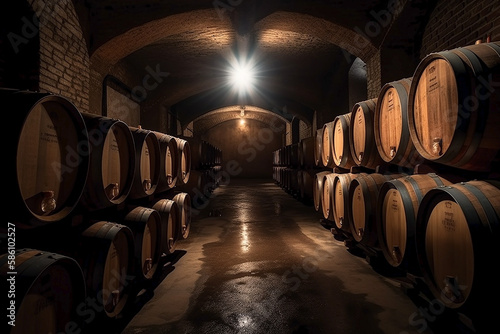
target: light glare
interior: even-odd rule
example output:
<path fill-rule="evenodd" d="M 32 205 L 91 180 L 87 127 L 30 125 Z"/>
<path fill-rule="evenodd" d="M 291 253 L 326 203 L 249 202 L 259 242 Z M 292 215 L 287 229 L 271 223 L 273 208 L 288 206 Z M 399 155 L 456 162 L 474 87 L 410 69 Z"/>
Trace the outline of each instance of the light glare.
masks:
<path fill-rule="evenodd" d="M 241 90 L 247 89 L 251 87 L 253 83 L 254 74 L 251 68 L 246 64 L 236 64 L 232 70 L 231 75 L 231 82 L 237 87 Z"/>

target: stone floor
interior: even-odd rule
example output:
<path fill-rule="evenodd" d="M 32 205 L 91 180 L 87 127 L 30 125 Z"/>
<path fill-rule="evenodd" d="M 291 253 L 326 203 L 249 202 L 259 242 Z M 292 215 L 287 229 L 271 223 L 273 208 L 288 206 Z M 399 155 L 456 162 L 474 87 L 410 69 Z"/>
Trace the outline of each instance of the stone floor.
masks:
<path fill-rule="evenodd" d="M 472 333 L 467 321 L 445 312 L 413 289 L 406 289 L 400 277 L 388 274 L 368 262 L 362 253 L 350 250 L 321 223 L 319 214 L 309 204 L 299 201 L 269 180 L 232 180 L 229 184 L 216 189 L 206 207 L 194 213 L 189 238 L 178 242 L 175 254 L 163 259 L 164 267 L 159 277 L 151 288 L 138 297 L 132 312 L 119 321 L 106 325 L 106 333 L 138 334 L 175 333 L 372 333 L 406 334 L 411 333 Z"/>

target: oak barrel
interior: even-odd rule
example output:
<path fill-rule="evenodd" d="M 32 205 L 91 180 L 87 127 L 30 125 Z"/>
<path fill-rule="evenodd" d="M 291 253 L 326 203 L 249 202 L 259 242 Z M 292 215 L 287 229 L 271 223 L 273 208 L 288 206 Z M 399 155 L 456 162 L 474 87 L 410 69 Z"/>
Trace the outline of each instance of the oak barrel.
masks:
<path fill-rule="evenodd" d="M 73 258 L 59 254 L 33 249 L 23 248 L 11 253 L 5 253 L 0 258 L 1 287 L 5 294 L 3 313 L 7 315 L 3 320 L 4 333 L 19 334 L 58 333 L 66 331 L 68 324 L 81 330 L 84 320 L 80 315 L 85 305 L 86 289 L 83 274 L 79 265 Z M 10 268 L 11 264 L 16 268 Z M 14 323 L 8 324 L 11 320 Z"/>
<path fill-rule="evenodd" d="M 92 211 L 110 207 L 124 202 L 127 198 L 131 189 L 135 171 L 135 148 L 133 136 L 128 125 L 120 120 L 87 113 L 81 113 L 84 119 L 88 129 L 90 145 L 90 166 L 86 184 L 81 201 L 85 208 Z"/>
<path fill-rule="evenodd" d="M 377 218 L 378 241 L 385 258 L 391 266 L 397 268 L 415 275 L 421 275 L 416 253 L 416 218 L 420 203 L 424 195 L 432 189 L 441 186 L 451 185 L 449 181 L 433 173 L 423 174 L 406 176 L 385 182 L 380 188 L 377 207 L 378 207 Z"/>
<path fill-rule="evenodd" d="M 375 141 L 381 158 L 386 162 L 405 167 L 413 167 L 424 160 L 418 153 L 411 139 L 408 124 L 408 95 L 412 81 L 412 77 L 386 83 L 380 90 L 374 117 L 374 125 Z"/>
<path fill-rule="evenodd" d="M 303 138 L 299 143 L 299 166 L 303 168 L 311 168 L 315 167 L 315 158 L 314 153 L 316 142 L 316 138 L 312 136 L 311 137 Z"/>
<path fill-rule="evenodd" d="M 33 227 L 63 220 L 73 212 L 79 202 L 83 192 L 89 168 L 89 144 L 87 128 L 81 114 L 69 100 L 61 96 L 45 93 L 0 89 L 0 94 L 4 109 L 10 111 L 5 132 L 12 142 L 5 146 L 6 157 L 4 167 L 7 176 L 4 181 L 9 197 L 9 210 L 5 210 L 5 220 L 23 227 Z"/>
<path fill-rule="evenodd" d="M 166 195 L 166 198 L 172 200 L 177 203 L 179 209 L 180 227 L 177 231 L 176 240 L 187 239 L 189 235 L 191 222 L 192 205 L 191 201 L 191 197 L 188 193 L 182 192 L 173 192 Z"/>
<path fill-rule="evenodd" d="M 178 150 L 177 143 L 175 137 L 169 135 L 164 133 L 155 131 L 154 132 L 158 139 L 160 146 L 160 174 L 159 181 L 157 186 L 156 193 L 161 193 L 169 190 L 175 187 L 177 182 L 178 168 L 179 165 L 178 160 Z"/>
<path fill-rule="evenodd" d="M 331 173 L 332 172 L 326 171 L 321 171 L 323 172 L 318 172 L 314 174 L 313 195 L 313 203 L 315 210 L 315 211 L 323 213 L 322 212 L 322 200 L 323 188 L 324 176 Z"/>
<path fill-rule="evenodd" d="M 379 153 L 375 142 L 374 125 L 374 116 L 376 108 L 377 98 L 359 102 L 353 106 L 351 114 L 351 123 L 349 129 L 349 136 L 350 152 L 355 164 L 361 166 L 371 169 L 374 169 L 384 162 Z"/>
<path fill-rule="evenodd" d="M 489 171 L 493 161 L 497 159 L 500 151 L 500 142 L 498 138 L 498 124 L 500 124 L 500 93 L 497 88 L 500 77 L 500 42 L 493 42 L 468 46 L 430 54 L 420 62 L 415 72 L 409 95 L 408 108 L 408 120 L 411 138 L 416 148 L 423 157 L 432 161 L 467 170 L 478 171 Z"/>
<path fill-rule="evenodd" d="M 334 220 L 337 230 L 341 231 L 347 235 L 351 235 L 350 219 L 349 210 L 349 186 L 352 180 L 360 174 L 346 173 L 339 173 L 335 175 L 333 180 L 332 193 L 332 208 Z"/>
<path fill-rule="evenodd" d="M 152 131 L 140 128 L 130 127 L 131 133 L 132 133 L 135 145 L 135 159 L 136 163 L 133 183 L 128 197 L 132 199 L 144 198 L 151 195 L 155 192 L 160 176 L 160 148 L 158 139 Z"/>
<path fill-rule="evenodd" d="M 361 244 L 370 247 L 375 248 L 379 248 L 376 219 L 378 194 L 381 186 L 387 181 L 404 176 L 400 174 L 362 173 L 359 173 L 356 178 L 352 179 L 349 186 L 348 201 L 347 199 L 348 206 L 349 220 L 351 229 L 351 233 L 354 239 Z"/>
<path fill-rule="evenodd" d="M 166 199 L 158 199 L 152 206 L 153 209 L 157 211 L 160 215 L 161 219 L 161 249 L 162 253 L 167 255 L 171 254 L 175 251 L 176 245 L 176 236 L 178 235 L 178 231 L 181 229 L 179 216 L 180 214 L 178 206 L 176 202 L 172 200 Z"/>
<path fill-rule="evenodd" d="M 330 221 L 334 222 L 334 208 L 333 199 L 334 183 L 334 179 L 337 173 L 327 173 L 323 178 L 322 188 L 321 203 L 321 207 L 324 218 Z"/>
<path fill-rule="evenodd" d="M 316 143 L 314 147 L 314 152 L 315 166 L 318 167 L 326 167 L 323 165 L 322 158 L 322 151 L 323 131 L 323 127 L 321 128 L 316 130 L 315 136 L 316 140 Z"/>
<path fill-rule="evenodd" d="M 338 115 L 333 122 L 333 137 L 331 141 L 332 148 L 331 150 L 335 166 L 346 169 L 350 169 L 351 167 L 356 165 L 351 154 L 350 145 L 350 141 L 351 113 L 346 113 L 348 114 Z"/>
<path fill-rule="evenodd" d="M 322 132 L 321 153 L 322 165 L 326 167 L 333 167 L 335 166 L 333 154 L 332 150 L 333 148 L 334 124 L 333 120 L 332 122 L 324 123 Z"/>
<path fill-rule="evenodd" d="M 88 297 L 96 299 L 100 309 L 103 308 L 103 313 L 106 317 L 114 318 L 122 314 L 129 301 L 130 292 L 136 281 L 134 263 L 134 239 L 132 231 L 127 226 L 113 222 L 103 221 L 97 221 L 82 232 L 78 248 L 74 256 L 79 262 L 84 274 Z"/>
<path fill-rule="evenodd" d="M 178 160 L 177 175 L 177 179 L 176 184 L 181 185 L 186 184 L 189 180 L 191 168 L 191 153 L 189 141 L 176 137 L 175 138 L 177 144 Z"/>
<path fill-rule="evenodd" d="M 433 295 L 445 304 L 448 308 L 476 310 L 481 313 L 489 312 L 493 316 L 498 316 L 498 308 L 489 309 L 483 306 L 486 300 L 496 301 L 500 296 L 499 291 L 496 287 L 498 283 L 496 259 L 500 229 L 500 182 L 496 181 L 475 180 L 434 189 L 428 192 L 423 198 L 418 212 L 416 228 L 417 240 L 417 252 L 424 278 Z"/>
<path fill-rule="evenodd" d="M 134 251 L 136 271 L 137 275 L 144 280 L 151 280 L 157 272 L 160 260 L 162 247 L 162 223 L 160 214 L 155 209 L 139 206 L 130 209 L 124 218 L 122 224 L 127 226 L 132 230 L 134 237 Z"/>

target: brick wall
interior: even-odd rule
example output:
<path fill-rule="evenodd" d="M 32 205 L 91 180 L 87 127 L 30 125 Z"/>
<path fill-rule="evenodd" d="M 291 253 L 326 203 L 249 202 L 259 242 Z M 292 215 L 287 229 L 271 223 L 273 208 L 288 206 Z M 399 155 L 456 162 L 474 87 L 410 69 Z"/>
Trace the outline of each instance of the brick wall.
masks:
<path fill-rule="evenodd" d="M 89 73 L 89 58 L 86 45 L 73 4 L 71 0 L 34 0 L 32 9 L 38 14 L 40 47 L 40 68 L 39 87 L 40 91 L 59 94 L 67 98 L 82 112 L 89 112 L 89 88 L 90 84 Z"/>
<path fill-rule="evenodd" d="M 423 41 L 420 53 L 420 59 L 432 52 L 437 52 L 463 46 L 474 44 L 476 40 L 481 39 L 485 41 L 487 35 L 491 35 L 492 41 L 500 41 L 500 1 L 478 0 L 473 1 L 465 0 L 440 0 L 431 15 L 423 36 Z"/>

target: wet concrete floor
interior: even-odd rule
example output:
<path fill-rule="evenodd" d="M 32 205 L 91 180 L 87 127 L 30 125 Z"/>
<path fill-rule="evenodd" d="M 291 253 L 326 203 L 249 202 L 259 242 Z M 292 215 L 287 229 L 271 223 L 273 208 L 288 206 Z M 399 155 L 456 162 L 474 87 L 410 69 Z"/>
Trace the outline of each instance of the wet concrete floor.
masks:
<path fill-rule="evenodd" d="M 441 310 L 432 308 L 432 304 L 416 302 L 402 286 L 399 279 L 385 275 L 369 264 L 363 255 L 350 252 L 342 241 L 335 239 L 330 230 L 320 223 L 320 217 L 313 207 L 294 198 L 269 180 L 231 180 L 230 184 L 217 188 L 205 208 L 193 216 L 189 238 L 177 243 L 176 253 L 166 259 L 161 279 L 133 315 L 120 330 L 122 334 L 197 333 L 387 333 L 394 334 L 421 333 L 467 333 L 461 325 L 453 324 L 439 327 Z"/>

